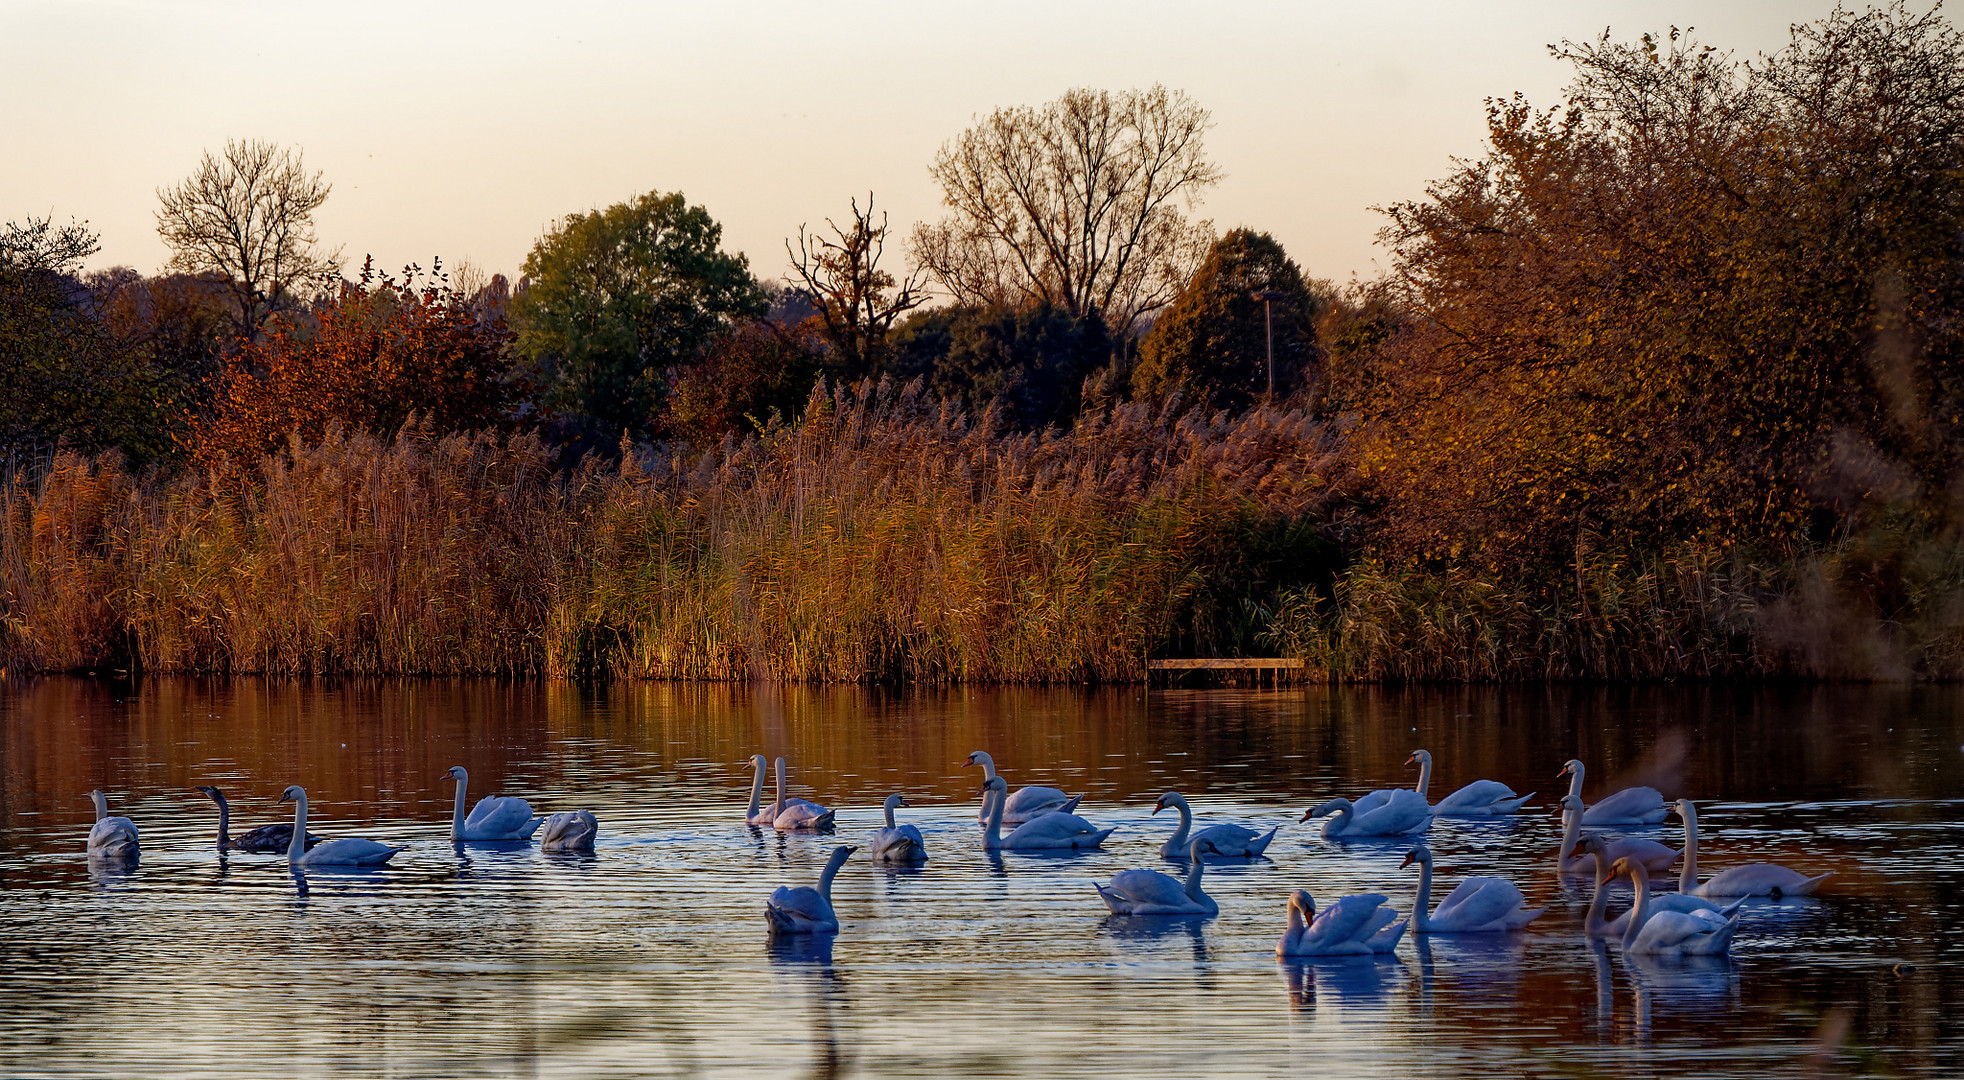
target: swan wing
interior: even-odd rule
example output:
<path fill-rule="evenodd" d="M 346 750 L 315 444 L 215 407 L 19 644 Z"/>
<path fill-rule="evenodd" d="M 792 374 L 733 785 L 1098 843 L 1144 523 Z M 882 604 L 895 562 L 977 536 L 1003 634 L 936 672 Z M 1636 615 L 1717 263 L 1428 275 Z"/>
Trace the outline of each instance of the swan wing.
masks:
<path fill-rule="evenodd" d="M 1413 789 L 1395 789 L 1385 803 L 1377 809 L 1356 816 L 1355 824 L 1344 830 L 1343 835 L 1383 836 L 1398 835 L 1421 831 L 1429 826 L 1432 815 L 1429 803 Z"/>
<path fill-rule="evenodd" d="M 360 838 L 342 838 L 324 841 L 297 859 L 297 864 L 311 866 L 371 866 L 383 864 L 403 849 Z"/>
<path fill-rule="evenodd" d="M 1802 896 L 1811 894 L 1831 873 L 1809 878 L 1787 867 L 1776 864 L 1754 863 L 1728 869 L 1712 877 L 1697 888 L 1699 896 L 1712 897 L 1783 896 Z"/>
<path fill-rule="evenodd" d="M 1375 920 L 1389 897 L 1381 894 L 1358 894 L 1344 897 L 1330 904 L 1311 921 L 1302 940 L 1306 947 L 1325 947 L 1343 943 L 1360 942 L 1383 925 Z"/>
<path fill-rule="evenodd" d="M 784 932 L 797 933 L 827 932 L 837 929 L 837 921 L 832 906 L 818 890 L 809 886 L 789 887 L 779 886 L 771 895 L 767 904 L 767 916 L 774 929 Z"/>
<path fill-rule="evenodd" d="M 140 848 L 138 830 L 129 818 L 118 816 L 107 816 L 93 824 L 87 842 L 88 853 L 93 856 L 111 858 L 127 858 L 136 854 Z"/>
<path fill-rule="evenodd" d="M 776 816 L 772 823 L 774 828 L 781 830 L 802 829 L 824 829 L 833 826 L 835 818 L 834 811 L 810 802 L 799 800 L 790 803 Z"/>
<path fill-rule="evenodd" d="M 496 796 L 489 796 L 478 801 L 466 818 L 463 839 L 517 839 L 529 836 L 538 825 L 528 801 L 521 798 Z"/>
<path fill-rule="evenodd" d="M 1172 857 L 1184 859 L 1189 856 L 1192 842 L 1203 839 L 1212 844 L 1220 856 L 1231 858 L 1248 857 L 1260 855 L 1274 835 L 1273 831 L 1266 835 L 1260 834 L 1237 824 L 1225 823 L 1206 827 L 1193 833 L 1188 842 L 1189 850 L 1170 853 Z"/>
<path fill-rule="evenodd" d="M 870 843 L 871 856 L 876 860 L 894 862 L 909 862 L 926 859 L 924 839 L 915 826 L 904 824 L 889 828 L 881 828 L 873 833 Z"/>
<path fill-rule="evenodd" d="M 1653 787 L 1640 786 L 1618 790 L 1585 809 L 1583 820 L 1585 826 L 1623 824 L 1653 824 L 1663 821 L 1668 811 L 1659 791 Z"/>
<path fill-rule="evenodd" d="M 293 827 L 291 822 L 258 827 L 232 839 L 231 846 L 233 850 L 251 853 L 285 853 L 290 846 Z M 305 849 L 310 850 L 322 842 L 322 838 L 309 833 L 304 841 Z"/>
<path fill-rule="evenodd" d="M 550 851 L 592 850 L 597 836 L 597 820 L 591 812 L 583 809 L 577 811 L 554 814 L 544 821 L 541 842 L 542 849 Z"/>
<path fill-rule="evenodd" d="M 1107 885 L 1100 887 L 1100 894 L 1116 914 L 1132 913 L 1142 907 L 1178 907 L 1190 905 L 1190 900 L 1183 884 L 1178 880 L 1161 872 L 1147 869 L 1135 869 L 1116 872 Z"/>
<path fill-rule="evenodd" d="M 1373 953 L 1388 953 L 1394 950 L 1408 928 L 1410 918 L 1398 918 L 1392 909 L 1384 908 L 1396 921 L 1391 925 L 1383 928 L 1368 939 L 1367 943 Z"/>
<path fill-rule="evenodd" d="M 1468 932 L 1506 929 L 1505 920 L 1522 907 L 1524 896 L 1517 886 L 1505 879 L 1492 877 L 1476 877 L 1468 879 L 1455 889 L 1455 895 L 1474 885 L 1443 918 L 1437 913 L 1433 916 L 1434 928 Z"/>
<path fill-rule="evenodd" d="M 1031 785 L 1020 788 L 1009 796 L 1004 808 L 1005 816 L 1018 815 L 1028 818 L 1060 808 L 1070 799 L 1066 792 L 1053 787 Z"/>
<path fill-rule="evenodd" d="M 1442 799 L 1434 808 L 1434 814 L 1446 816 L 1490 816 L 1496 813 L 1511 813 L 1518 803 L 1506 810 L 1497 810 L 1496 805 L 1520 798 L 1510 787 L 1500 782 L 1482 779 L 1471 782 Z"/>
<path fill-rule="evenodd" d="M 1351 812 L 1352 816 L 1359 816 L 1377 809 L 1387 804 L 1392 797 L 1394 789 L 1379 789 L 1368 793 L 1353 802 Z"/>
<path fill-rule="evenodd" d="M 1729 942 L 1736 923 L 1713 913 L 1692 913 L 1673 911 L 1662 911 L 1649 915 L 1634 941 L 1627 946 L 1627 951 L 1639 953 L 1706 953 L 1723 950 Z"/>
<path fill-rule="evenodd" d="M 1013 840 L 1020 837 L 1026 840 L 1049 839 L 1067 840 L 1096 833 L 1098 829 L 1086 820 L 1074 814 L 1054 812 L 1038 817 L 1020 826 L 1010 833 L 1006 840 Z"/>
<path fill-rule="evenodd" d="M 1607 845 L 1605 857 L 1610 862 L 1624 858 L 1643 863 L 1652 874 L 1662 872 L 1675 862 L 1682 852 L 1652 840 L 1625 837 L 1612 841 Z"/>

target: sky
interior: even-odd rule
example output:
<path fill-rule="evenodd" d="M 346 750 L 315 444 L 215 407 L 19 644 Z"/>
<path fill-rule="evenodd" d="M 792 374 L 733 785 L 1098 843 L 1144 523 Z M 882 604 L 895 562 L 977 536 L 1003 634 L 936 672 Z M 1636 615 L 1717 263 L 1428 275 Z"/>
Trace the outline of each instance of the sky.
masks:
<path fill-rule="evenodd" d="M 1743 59 L 1784 46 L 1790 24 L 1825 16 L 1831 0 L 1688 0 L 1669 2 L 1399 0 L 1222 4 L 997 0 L 972 4 L 619 2 L 469 3 L 24 2 L 0 0 L 0 221 L 84 219 L 102 240 L 91 269 L 123 264 L 153 274 L 169 256 L 155 230 L 156 191 L 190 175 L 203 151 L 247 137 L 298 147 L 334 187 L 315 219 L 318 236 L 357 266 L 368 253 L 385 269 L 441 258 L 515 276 L 532 244 L 557 220 L 654 190 L 682 192 L 724 225 L 724 243 L 766 280 L 789 272 L 783 244 L 802 224 L 847 219 L 849 200 L 871 191 L 895 230 L 887 259 L 905 262 L 904 234 L 944 211 L 927 169 L 937 150 L 993 108 L 1044 104 L 1073 86 L 1116 90 L 1162 84 L 1185 92 L 1213 115 L 1206 148 L 1227 176 L 1193 212 L 1224 230 L 1241 225 L 1272 234 L 1312 278 L 1375 278 L 1388 267 L 1374 207 L 1411 199 L 1483 147 L 1485 99 L 1521 93 L 1537 104 L 1556 105 L 1570 74 L 1547 45 L 1681 27 Z"/>

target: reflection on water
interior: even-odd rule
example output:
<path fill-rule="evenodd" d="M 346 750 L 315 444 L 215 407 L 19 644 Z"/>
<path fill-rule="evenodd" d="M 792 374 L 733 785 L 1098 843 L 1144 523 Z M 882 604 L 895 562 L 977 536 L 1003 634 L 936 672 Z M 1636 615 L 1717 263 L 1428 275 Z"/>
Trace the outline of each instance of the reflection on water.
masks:
<path fill-rule="evenodd" d="M 511 682 L 0 681 L 0 1057 L 0 1074 L 47 1076 L 516 1076 L 819 1075 L 1049 1076 L 1322 1074 L 1331 1076 L 1952 1074 L 1964 1069 L 1956 953 L 1963 944 L 1964 691 L 1947 688 L 1325 690 L 1182 692 L 959 691 L 924 695 Z M 1700 799 L 1706 871 L 1760 859 L 1837 872 L 1819 898 L 1749 901 L 1731 958 L 1636 957 L 1580 933 L 1589 882 L 1555 874 L 1557 769 L 1571 756 L 1590 765 L 1589 797 L 1637 781 Z M 1417 871 L 1399 867 L 1409 841 L 1331 843 L 1296 818 L 1316 800 L 1413 782 L 1406 755 L 1423 746 L 1435 756 L 1435 796 L 1480 777 L 1542 794 L 1518 819 L 1437 822 L 1427 835 L 1444 888 L 1470 873 L 1507 875 L 1549 912 L 1522 934 L 1407 935 L 1394 956 L 1276 961 L 1289 889 L 1307 887 L 1324 903 L 1351 892 L 1383 892 L 1409 912 Z M 1208 867 L 1217 918 L 1110 917 L 1091 884 L 1125 868 L 1170 867 L 1157 851 L 1176 823 L 1149 811 L 1166 789 L 1184 792 L 1200 820 L 1283 828 L 1265 859 Z M 988 749 L 1011 780 L 1086 792 L 1081 814 L 1118 830 L 1102 851 L 1074 854 L 981 851 L 969 751 Z M 889 793 L 906 792 L 932 858 L 918 869 L 849 862 L 834 884 L 838 936 L 767 942 L 763 900 L 777 884 L 813 882 L 833 845 L 864 843 Z M 273 800 L 289 782 L 309 787 L 312 831 L 408 845 L 387 868 L 291 872 L 281 857 L 215 851 L 216 809 L 191 787 L 215 782 L 233 795 L 234 833 L 292 817 Z M 587 806 L 601 819 L 593 854 L 542 854 L 533 843 L 450 843 L 448 766 L 469 768 L 475 794 L 519 794 L 544 813 Z M 752 752 L 791 760 L 796 791 L 840 811 L 834 835 L 784 835 L 743 824 Z M 139 866 L 96 866 L 82 854 L 96 786 L 143 831 Z M 1676 828 L 1633 830 L 1677 846 Z"/>

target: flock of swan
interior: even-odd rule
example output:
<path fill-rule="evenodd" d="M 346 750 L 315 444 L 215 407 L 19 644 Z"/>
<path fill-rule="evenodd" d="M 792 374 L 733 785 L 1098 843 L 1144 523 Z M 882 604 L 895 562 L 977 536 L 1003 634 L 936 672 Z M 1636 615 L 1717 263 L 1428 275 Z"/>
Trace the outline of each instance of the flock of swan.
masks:
<path fill-rule="evenodd" d="M 1628 953 L 1717 956 L 1728 951 L 1748 896 L 1809 896 L 1830 874 L 1809 875 L 1769 862 L 1736 866 L 1699 881 L 1697 809 L 1689 798 L 1666 803 L 1654 787 L 1623 788 L 1590 804 L 1583 801 L 1584 765 L 1570 759 L 1558 774 L 1571 782 L 1559 805 L 1564 827 L 1555 867 L 1560 875 L 1589 875 L 1596 888 L 1583 923 L 1586 934 L 1619 941 Z M 1306 810 L 1300 821 L 1321 820 L 1324 838 L 1413 840 L 1402 865 L 1420 867 L 1412 913 L 1402 918 L 1382 892 L 1345 896 L 1319 909 L 1310 891 L 1296 888 L 1287 897 L 1287 927 L 1275 950 L 1282 957 L 1390 954 L 1406 934 L 1494 934 L 1520 930 L 1542 915 L 1514 882 L 1495 876 L 1468 876 L 1433 906 L 1434 856 L 1421 838 L 1438 817 L 1491 818 L 1516 814 L 1532 798 L 1495 781 L 1475 780 L 1435 803 L 1428 801 L 1432 756 L 1419 749 L 1406 762 L 1420 769 L 1415 787 L 1374 790 L 1356 799 L 1332 798 Z M 1207 863 L 1262 858 L 1280 827 L 1261 832 L 1232 822 L 1197 825 L 1187 800 L 1171 790 L 1159 797 L 1152 811 L 1177 810 L 1179 824 L 1160 848 L 1162 857 L 1187 861 L 1183 878 L 1148 868 L 1122 870 L 1094 888 L 1112 914 L 1131 916 L 1216 915 L 1220 906 L 1201 888 Z M 976 751 L 963 764 L 983 770 L 978 822 L 988 851 L 1080 851 L 1098 849 L 1113 832 L 1076 814 L 1081 798 L 1049 786 L 1011 788 L 988 753 Z M 544 851 L 593 851 L 598 819 L 585 809 L 538 816 L 522 797 L 485 796 L 466 813 L 468 773 L 454 766 L 441 777 L 455 783 L 450 836 L 454 842 L 538 840 Z M 219 810 L 217 846 L 222 851 L 282 853 L 293 868 L 380 866 L 405 848 L 358 838 L 325 839 L 309 834 L 306 790 L 288 786 L 279 801 L 295 803 L 294 821 L 231 835 L 229 802 L 217 787 L 198 788 Z M 777 887 L 764 912 L 772 935 L 823 935 L 840 930 L 830 888 L 858 846 L 833 848 L 816 886 Z M 749 758 L 754 772 L 746 823 L 783 832 L 829 832 L 835 828 L 835 810 L 787 793 L 785 759 L 775 759 L 775 800 L 763 802 L 768 760 L 761 754 Z M 109 815 L 105 795 L 91 791 L 97 817 L 87 840 L 91 863 L 133 866 L 141 853 L 137 828 L 129 818 Z M 873 832 L 867 846 L 877 862 L 918 866 L 930 857 L 919 827 L 896 821 L 895 810 L 909 805 L 897 792 L 884 800 L 884 826 Z M 1685 843 L 1679 850 L 1643 837 L 1610 837 L 1583 829 L 1659 825 L 1674 811 L 1683 823 Z M 1608 886 L 1623 878 L 1632 884 L 1633 904 L 1614 918 L 1607 917 Z M 1681 860 L 1675 891 L 1652 893 L 1651 882 Z"/>

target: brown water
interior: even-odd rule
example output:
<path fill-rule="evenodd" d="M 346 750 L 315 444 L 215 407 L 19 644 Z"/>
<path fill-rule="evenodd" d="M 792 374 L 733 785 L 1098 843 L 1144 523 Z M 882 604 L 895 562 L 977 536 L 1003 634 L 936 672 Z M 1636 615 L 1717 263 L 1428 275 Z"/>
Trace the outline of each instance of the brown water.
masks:
<path fill-rule="evenodd" d="M 0 681 L 0 1075 L 19 1076 L 1249 1076 L 1457 1077 L 1479 1075 L 1715 1076 L 1954 1075 L 1964 1068 L 1958 949 L 1964 942 L 1964 691 L 1948 688 L 1138 692 L 978 691 L 891 696 L 850 689 L 753 694 L 745 688 L 436 682 L 89 681 Z M 1580 934 L 1587 885 L 1553 874 L 1555 771 L 1572 755 L 1590 765 L 1589 796 L 1630 781 L 1700 798 L 1706 872 L 1761 858 L 1837 873 L 1819 899 L 1751 902 L 1729 961 L 1631 959 Z M 1478 776 L 1541 792 L 1540 811 L 1500 823 L 1439 822 L 1429 835 L 1444 886 L 1471 872 L 1506 874 L 1551 911 L 1525 932 L 1489 940 L 1407 937 L 1393 959 L 1276 962 L 1287 890 L 1384 892 L 1409 911 L 1415 883 L 1399 842 L 1332 844 L 1295 819 L 1315 799 L 1412 781 L 1404 757 L 1422 745 L 1437 758 L 1434 797 Z M 1090 885 L 1125 867 L 1154 866 L 1171 823 L 1148 812 L 1163 789 L 1185 791 L 1202 819 L 1285 826 L 1267 861 L 1208 870 L 1215 919 L 1109 919 Z M 862 841 L 891 791 L 908 792 L 933 859 L 917 872 L 850 862 L 834 887 L 843 929 L 830 949 L 771 949 L 760 909 L 776 884 L 811 882 L 833 843 Z M 989 749 L 1010 780 L 1086 791 L 1082 814 L 1119 829 L 1102 853 L 986 856 L 974 826 L 976 772 L 957 767 L 973 749 Z M 277 792 L 295 781 L 309 787 L 314 831 L 408 844 L 386 870 L 292 876 L 281 858 L 213 852 L 214 812 L 190 786 L 215 782 L 233 795 L 236 830 L 283 818 Z M 589 806 L 603 826 L 595 856 L 547 856 L 531 845 L 450 845 L 450 764 L 468 766 L 474 794 L 521 794 L 543 812 Z M 789 757 L 797 791 L 841 810 L 837 838 L 759 834 L 742 824 L 750 752 Z M 93 872 L 83 855 L 92 786 L 141 826 L 144 856 L 133 872 Z"/>

